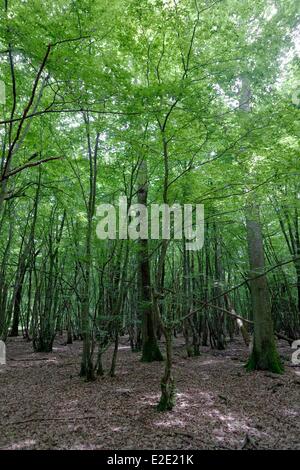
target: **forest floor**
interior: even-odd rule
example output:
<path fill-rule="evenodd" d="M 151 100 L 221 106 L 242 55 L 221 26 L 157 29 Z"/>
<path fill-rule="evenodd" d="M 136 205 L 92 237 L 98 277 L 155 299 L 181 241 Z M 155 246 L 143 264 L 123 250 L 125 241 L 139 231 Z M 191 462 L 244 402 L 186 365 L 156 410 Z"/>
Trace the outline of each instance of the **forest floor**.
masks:
<path fill-rule="evenodd" d="M 131 352 L 127 338 L 122 338 L 118 359 L 117 375 L 114 379 L 106 376 L 92 383 L 86 383 L 78 375 L 82 342 L 65 346 L 63 337 L 57 337 L 52 354 L 32 353 L 32 345 L 21 338 L 9 339 L 7 343 L 7 366 L 0 366 L 0 449 L 7 449 L 230 449 L 300 449 L 300 421 L 299 417 L 300 391 L 300 367 L 291 367 L 291 350 L 287 343 L 279 342 L 280 353 L 285 363 L 285 374 L 279 375 L 263 372 L 247 373 L 243 367 L 248 355 L 247 349 L 240 340 L 233 341 L 225 351 L 213 351 L 203 346 L 200 357 L 187 359 L 182 336 L 175 340 L 174 355 L 174 372 L 177 388 L 177 403 L 173 412 L 159 413 L 155 408 L 160 396 L 160 381 L 163 371 L 163 363 L 144 364 L 139 361 L 140 355 Z M 107 351 L 104 363 L 108 368 L 112 351 Z"/>

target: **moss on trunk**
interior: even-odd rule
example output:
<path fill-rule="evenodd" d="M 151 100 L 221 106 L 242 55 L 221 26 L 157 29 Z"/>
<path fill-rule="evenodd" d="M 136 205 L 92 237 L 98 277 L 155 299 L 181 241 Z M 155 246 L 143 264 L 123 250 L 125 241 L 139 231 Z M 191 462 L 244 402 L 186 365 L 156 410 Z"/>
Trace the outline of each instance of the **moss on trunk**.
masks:
<path fill-rule="evenodd" d="M 143 345 L 141 361 L 144 362 L 163 361 L 163 357 L 158 346 L 156 338 L 149 338 L 149 339 L 145 341 Z"/>
<path fill-rule="evenodd" d="M 157 406 L 157 410 L 160 411 L 171 411 L 175 405 L 176 390 L 174 380 L 172 376 L 170 376 L 167 380 L 163 379 L 161 383 L 161 392 L 162 392 L 160 400 Z"/>
<path fill-rule="evenodd" d="M 267 370 L 279 374 L 283 373 L 284 369 L 274 343 L 274 340 L 271 339 L 268 343 L 265 341 L 262 349 L 260 351 L 254 344 L 253 350 L 251 354 L 245 367 L 247 371 L 260 370 Z"/>
<path fill-rule="evenodd" d="M 166 341 L 166 357 L 165 370 L 164 375 L 161 382 L 161 397 L 159 402 L 157 406 L 158 411 L 171 411 L 175 405 L 176 396 L 176 392 L 174 379 L 172 373 L 172 328 L 166 328 L 164 332 L 165 337 Z"/>
<path fill-rule="evenodd" d="M 282 373 L 283 369 L 276 347 L 271 309 L 270 297 L 265 270 L 263 239 L 262 231 L 259 214 L 259 208 L 251 199 L 247 211 L 247 216 L 246 221 L 248 246 L 250 270 L 249 274 L 250 278 L 250 288 L 254 325 L 253 344 L 253 348 L 246 366 L 246 370 L 267 370 L 277 373 Z"/>

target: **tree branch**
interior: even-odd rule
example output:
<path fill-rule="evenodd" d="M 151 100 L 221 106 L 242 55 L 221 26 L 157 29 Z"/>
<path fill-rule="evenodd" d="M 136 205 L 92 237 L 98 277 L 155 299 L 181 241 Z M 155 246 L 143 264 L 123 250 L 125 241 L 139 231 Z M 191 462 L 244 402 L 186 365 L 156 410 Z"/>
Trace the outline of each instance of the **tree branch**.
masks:
<path fill-rule="evenodd" d="M 14 169 L 7 174 L 1 177 L 0 181 L 3 181 L 16 174 L 28 168 L 37 166 L 47 162 L 57 160 L 63 158 L 59 156 L 60 157 L 50 157 L 34 162 L 29 162 L 21 166 Z"/>

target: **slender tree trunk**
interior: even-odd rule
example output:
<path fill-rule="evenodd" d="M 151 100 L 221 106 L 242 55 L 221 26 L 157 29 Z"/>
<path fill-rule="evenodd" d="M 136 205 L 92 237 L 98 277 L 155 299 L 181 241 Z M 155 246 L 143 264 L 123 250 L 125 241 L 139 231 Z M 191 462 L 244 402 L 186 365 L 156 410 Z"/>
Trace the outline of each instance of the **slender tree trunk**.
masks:
<path fill-rule="evenodd" d="M 166 341 L 166 351 L 165 370 L 164 375 L 161 381 L 161 396 L 157 408 L 160 411 L 168 411 L 172 410 L 175 404 L 175 384 L 174 379 L 172 373 L 172 328 L 164 328 L 164 334 Z"/>
<path fill-rule="evenodd" d="M 215 272 L 215 283 L 214 292 L 217 297 L 216 305 L 222 309 L 223 303 L 222 299 L 220 296 L 222 293 L 223 269 L 221 259 L 221 251 L 220 234 L 217 228 L 216 223 L 213 224 L 214 234 L 214 250 Z M 224 329 L 224 313 L 220 310 L 216 310 L 214 313 L 214 330 L 216 338 L 216 345 L 218 350 L 224 350 L 226 345 L 226 341 Z"/>
<path fill-rule="evenodd" d="M 10 332 L 10 336 L 14 337 L 18 336 L 21 306 L 22 295 L 23 285 L 25 274 L 25 270 L 21 272 L 20 277 L 17 282 L 18 283 L 15 295 L 14 303 L 13 318 L 12 327 Z"/>
<path fill-rule="evenodd" d="M 118 350 L 119 342 L 119 333 L 117 328 L 116 327 L 114 342 L 114 348 L 112 360 L 110 372 L 110 376 L 113 377 L 115 377 L 115 373 L 116 367 Z"/>
<path fill-rule="evenodd" d="M 90 309 L 91 283 L 91 271 L 92 259 L 91 255 L 92 235 L 92 223 L 95 210 L 96 187 L 97 169 L 97 159 L 99 135 L 97 133 L 95 147 L 93 152 L 91 145 L 90 132 L 89 116 L 84 114 L 85 124 L 86 124 L 89 162 L 89 195 L 87 209 L 87 217 L 88 221 L 86 234 L 85 257 L 84 280 L 82 306 L 81 313 L 81 317 L 83 344 L 83 349 L 81 365 L 80 376 L 84 377 L 89 381 L 95 380 L 95 375 L 93 362 L 92 358 L 93 354 L 93 347 L 91 334 L 89 313 Z"/>
<path fill-rule="evenodd" d="M 162 361 L 163 358 L 159 348 L 155 332 L 154 311 L 152 305 L 151 288 L 150 265 L 148 247 L 148 239 L 139 238 L 139 267 L 141 290 L 142 322 L 142 338 L 143 342 L 142 349 L 142 362 Z M 147 205 L 148 184 L 147 167 L 146 161 L 144 158 L 140 164 L 139 173 L 139 179 L 138 200 L 139 204 Z"/>

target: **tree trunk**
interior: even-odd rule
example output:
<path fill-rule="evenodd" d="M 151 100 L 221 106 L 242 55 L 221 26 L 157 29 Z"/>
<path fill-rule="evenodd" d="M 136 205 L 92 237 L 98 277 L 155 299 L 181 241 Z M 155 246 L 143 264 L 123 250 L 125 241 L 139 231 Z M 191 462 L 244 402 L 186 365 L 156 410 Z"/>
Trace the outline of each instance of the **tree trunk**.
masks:
<path fill-rule="evenodd" d="M 90 311 L 91 271 L 92 259 L 91 255 L 92 233 L 92 223 L 95 210 L 96 187 L 97 169 L 97 157 L 98 149 L 99 135 L 97 133 L 95 147 L 93 152 L 91 145 L 89 119 L 88 115 L 84 115 L 87 133 L 88 152 L 89 160 L 89 194 L 87 212 L 87 216 L 88 222 L 86 235 L 84 280 L 82 306 L 81 314 L 83 345 L 83 351 L 81 365 L 80 376 L 85 377 L 87 381 L 95 380 L 94 366 L 92 358 L 93 354 L 93 347 L 90 328 L 89 309 Z"/>
<path fill-rule="evenodd" d="M 259 210 L 257 206 L 252 203 L 247 210 L 247 217 L 246 221 L 248 249 L 249 255 L 250 269 L 249 278 L 251 279 L 250 284 L 254 324 L 254 329 L 253 348 L 250 357 L 246 366 L 247 370 L 269 370 L 280 374 L 283 370 L 277 351 L 275 342 L 269 295 L 266 276 L 264 273 L 265 266 L 264 259 L 263 242 L 261 226 L 259 218 Z"/>
<path fill-rule="evenodd" d="M 143 342 L 142 349 L 142 362 L 162 361 L 163 358 L 159 348 L 155 332 L 154 312 L 151 300 L 151 288 L 150 265 L 148 249 L 148 239 L 139 238 L 139 267 L 141 291 L 142 324 L 142 337 Z M 139 174 L 138 203 L 146 206 L 147 202 L 148 185 L 147 176 L 147 167 L 146 160 L 143 160 L 140 165 Z"/>
<path fill-rule="evenodd" d="M 156 408 L 160 411 L 171 411 L 175 404 L 175 386 L 174 379 L 172 373 L 172 328 L 165 328 L 164 332 L 166 341 L 166 355 L 165 370 L 164 375 L 161 382 L 161 398 Z"/>

